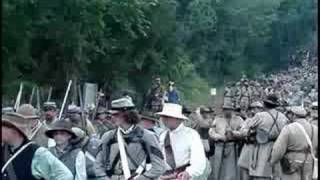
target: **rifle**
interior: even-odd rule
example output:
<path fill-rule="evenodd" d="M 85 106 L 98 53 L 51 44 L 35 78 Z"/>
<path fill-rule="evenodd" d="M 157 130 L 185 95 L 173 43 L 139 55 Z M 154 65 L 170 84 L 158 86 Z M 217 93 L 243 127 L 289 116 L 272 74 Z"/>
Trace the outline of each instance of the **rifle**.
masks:
<path fill-rule="evenodd" d="M 40 115 L 41 108 L 40 105 L 40 89 L 38 86 L 37 91 L 37 108 Z"/>
<path fill-rule="evenodd" d="M 50 101 L 52 93 L 52 86 L 50 86 L 48 95 L 47 100 L 47 102 Z"/>
<path fill-rule="evenodd" d="M 85 116 L 84 112 L 84 108 L 81 89 L 80 83 L 78 86 L 78 91 L 80 104 L 81 114 L 82 125 L 86 133 L 87 134 L 88 134 L 87 130 L 86 126 L 87 127 L 86 117 Z"/>
<path fill-rule="evenodd" d="M 92 120 L 93 122 L 97 113 L 97 110 L 98 108 L 101 95 L 102 91 L 101 93 L 101 88 L 100 90 L 97 94 L 97 97 L 95 107 L 92 118 Z"/>
<path fill-rule="evenodd" d="M 58 120 L 60 120 L 63 112 L 64 110 L 65 104 L 70 90 L 72 82 L 72 80 L 69 80 L 68 86 L 64 97 L 63 103 L 61 107 L 60 114 L 59 112 Z"/>
<path fill-rule="evenodd" d="M 29 100 L 29 104 L 32 104 L 33 97 L 35 92 L 35 86 L 33 86 L 31 95 Z"/>
<path fill-rule="evenodd" d="M 20 103 L 21 98 L 23 89 L 23 83 L 20 83 L 20 86 L 19 91 L 17 95 L 16 101 L 14 106 L 14 110 L 17 111 L 19 109 Z"/>

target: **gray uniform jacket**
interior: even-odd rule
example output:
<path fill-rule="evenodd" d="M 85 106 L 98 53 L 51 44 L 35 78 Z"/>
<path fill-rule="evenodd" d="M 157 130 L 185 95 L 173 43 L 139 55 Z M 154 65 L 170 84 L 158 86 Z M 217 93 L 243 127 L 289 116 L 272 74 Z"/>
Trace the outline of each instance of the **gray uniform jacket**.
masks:
<path fill-rule="evenodd" d="M 156 179 L 165 172 L 165 164 L 162 152 L 161 152 L 157 138 L 153 133 L 137 125 L 134 130 L 127 135 L 122 135 L 127 145 L 126 149 L 127 153 L 129 167 L 131 171 L 135 171 L 140 164 L 146 159 L 149 159 L 151 166 L 151 169 L 145 171 L 142 175 L 137 178 L 139 180 Z M 115 175 L 123 170 L 118 167 L 119 161 L 115 163 L 115 159 L 119 158 L 119 149 L 116 136 L 117 129 L 114 129 L 105 133 L 102 138 L 102 142 L 100 146 L 100 150 L 97 155 L 96 160 L 96 174 L 101 177 L 106 176 L 110 176 Z M 145 146 L 143 148 L 143 143 L 140 142 L 144 142 Z"/>
<path fill-rule="evenodd" d="M 281 132 L 278 138 L 274 144 L 271 157 L 271 163 L 274 164 L 278 162 L 285 156 L 292 162 L 296 165 L 300 166 L 303 169 L 298 169 L 297 172 L 290 175 L 283 174 L 282 179 L 286 180 L 287 179 L 299 179 L 303 176 L 307 180 L 306 175 L 311 180 L 312 170 L 312 158 L 310 152 L 306 154 L 305 150 L 309 147 L 305 136 L 301 130 L 294 124 L 290 124 L 285 126 Z M 309 136 L 312 142 L 314 152 L 317 152 L 318 142 L 318 127 L 308 123 L 306 119 L 297 119 L 296 122 L 302 125 Z"/>
<path fill-rule="evenodd" d="M 270 177 L 273 175 L 277 176 L 281 173 L 276 170 L 280 170 L 280 163 L 276 164 L 274 168 L 270 162 L 271 153 L 274 142 L 271 140 L 266 143 L 262 144 L 253 144 L 253 149 L 249 148 L 248 155 L 242 154 L 248 157 L 252 155 L 249 161 L 249 172 L 250 176 L 261 177 Z M 267 112 L 260 112 L 255 115 L 250 121 L 246 122 L 245 126 L 241 130 L 244 134 L 250 129 L 256 130 L 258 129 L 262 129 L 268 132 L 273 125 L 274 121 L 271 115 Z M 274 109 L 268 111 L 276 118 L 277 125 L 274 125 L 270 133 L 274 139 L 280 134 L 281 129 L 289 122 L 285 115 L 278 111 Z"/>

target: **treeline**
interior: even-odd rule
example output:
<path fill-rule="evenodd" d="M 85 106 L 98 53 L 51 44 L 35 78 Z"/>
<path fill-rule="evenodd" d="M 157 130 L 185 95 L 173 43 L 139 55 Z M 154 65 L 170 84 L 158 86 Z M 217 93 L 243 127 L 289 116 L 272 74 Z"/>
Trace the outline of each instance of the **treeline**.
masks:
<path fill-rule="evenodd" d="M 289 63 L 291 54 L 301 47 L 309 48 L 316 47 L 317 3 L 313 0 L 170 0 L 20 0 L 3 0 L 2 30 L 2 85 L 3 99 L 14 99 L 21 81 L 25 81 L 27 90 L 31 93 L 32 85 L 36 84 L 45 89 L 50 86 L 54 87 L 52 97 L 56 99 L 62 99 L 65 88 L 69 79 L 79 82 L 96 82 L 108 94 L 116 95 L 120 90 L 127 89 L 133 92 L 140 103 L 142 95 L 149 88 L 153 75 L 160 75 L 164 83 L 170 80 L 175 81 L 181 92 L 183 101 L 187 103 L 208 103 L 209 87 L 219 87 L 226 81 L 239 78 L 242 73 L 250 76 L 286 67 Z"/>

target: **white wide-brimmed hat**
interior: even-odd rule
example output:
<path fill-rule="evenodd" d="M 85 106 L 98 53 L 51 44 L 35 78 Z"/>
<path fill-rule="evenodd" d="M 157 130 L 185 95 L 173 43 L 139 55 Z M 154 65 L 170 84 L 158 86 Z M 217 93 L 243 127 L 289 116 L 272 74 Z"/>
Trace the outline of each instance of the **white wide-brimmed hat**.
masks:
<path fill-rule="evenodd" d="M 187 120 L 188 118 L 182 114 L 182 106 L 177 104 L 169 103 L 165 103 L 163 107 L 163 108 L 162 112 L 156 113 L 158 115 L 162 116 L 166 116 L 175 118 L 180 119 Z"/>

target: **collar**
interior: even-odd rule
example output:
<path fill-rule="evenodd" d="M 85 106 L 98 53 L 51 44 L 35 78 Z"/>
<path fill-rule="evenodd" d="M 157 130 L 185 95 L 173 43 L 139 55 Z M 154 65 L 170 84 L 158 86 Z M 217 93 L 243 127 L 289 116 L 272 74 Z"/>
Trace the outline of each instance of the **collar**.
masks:
<path fill-rule="evenodd" d="M 169 131 L 174 134 L 179 132 L 184 129 L 184 126 L 182 122 L 176 129 Z"/>
<path fill-rule="evenodd" d="M 119 128 L 120 131 L 125 135 L 127 135 L 133 131 L 136 126 L 135 125 L 131 125 L 127 130 L 125 130 L 120 127 Z"/>

